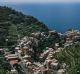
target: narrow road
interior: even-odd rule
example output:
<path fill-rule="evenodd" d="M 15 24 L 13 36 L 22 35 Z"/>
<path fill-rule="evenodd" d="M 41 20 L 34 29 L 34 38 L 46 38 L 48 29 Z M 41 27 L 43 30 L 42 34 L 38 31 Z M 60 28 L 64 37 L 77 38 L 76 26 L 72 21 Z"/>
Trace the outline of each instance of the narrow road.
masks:
<path fill-rule="evenodd" d="M 24 74 L 28 74 L 28 71 L 27 70 L 22 62 L 19 63 L 19 64 L 23 70 Z"/>
<path fill-rule="evenodd" d="M 21 61 L 19 64 L 23 70 L 24 72 L 24 74 L 29 74 L 27 69 L 23 63 L 23 58 L 19 55 L 21 54 L 17 52 L 18 56 Z"/>

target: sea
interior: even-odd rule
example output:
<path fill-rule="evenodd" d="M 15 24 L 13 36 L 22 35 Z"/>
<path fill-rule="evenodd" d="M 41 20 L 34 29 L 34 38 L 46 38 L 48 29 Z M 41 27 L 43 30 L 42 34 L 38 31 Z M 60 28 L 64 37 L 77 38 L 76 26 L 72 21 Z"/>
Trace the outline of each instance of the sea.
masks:
<path fill-rule="evenodd" d="M 15 4 L 17 3 L 13 4 L 3 3 L 4 4 L 0 4 L 0 6 L 7 6 L 12 8 L 16 10 L 17 11 L 24 13 L 25 15 L 29 15 L 33 16 L 39 20 L 39 21 L 45 23 L 43 24 L 47 25 L 47 27 L 51 30 L 56 30 L 58 32 L 64 32 L 68 30 L 69 29 L 75 29 L 80 30 L 80 4 L 78 3 L 55 3 L 57 4 L 53 3 L 49 3 L 51 4 L 45 3 L 41 4 L 33 3 L 27 4 L 29 3 L 19 4 Z"/>

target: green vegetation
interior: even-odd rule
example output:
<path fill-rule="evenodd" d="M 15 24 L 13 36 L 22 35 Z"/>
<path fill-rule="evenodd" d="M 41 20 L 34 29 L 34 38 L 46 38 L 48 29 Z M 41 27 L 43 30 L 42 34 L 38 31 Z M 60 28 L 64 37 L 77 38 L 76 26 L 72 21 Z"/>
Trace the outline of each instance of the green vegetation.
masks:
<path fill-rule="evenodd" d="M 0 74 L 7 74 L 7 72 L 11 70 L 11 67 L 7 60 L 5 58 L 3 54 L 5 53 L 1 52 L 0 53 Z"/>
<path fill-rule="evenodd" d="M 27 16 L 23 14 L 20 12 L 18 12 L 10 8 L 3 6 L 5 7 L 0 6 L 0 46 L 9 46 L 16 45 L 18 39 L 23 37 L 24 36 L 28 35 L 28 36 L 33 32 L 39 32 L 37 31 L 41 32 L 45 32 L 49 30 L 48 29 L 45 25 L 46 24 L 44 24 L 41 22 L 40 22 L 35 18 L 31 16 L 27 15 Z"/>
<path fill-rule="evenodd" d="M 38 49 L 36 50 L 41 51 L 45 50 L 46 46 L 47 47 L 53 48 L 55 44 L 55 43 L 59 43 L 60 41 L 60 37 L 57 33 L 50 35 L 47 33 L 47 36 L 45 33 L 46 36 L 45 37 L 41 37 L 39 43 Z"/>
<path fill-rule="evenodd" d="M 52 34 L 48 33 L 50 32 L 46 32 L 42 35 L 40 35 L 36 36 L 34 41 L 32 45 L 32 47 L 34 51 L 33 56 L 32 54 L 32 58 L 36 61 L 39 61 L 39 56 L 36 54 L 39 54 L 43 52 L 45 49 L 46 51 L 46 47 L 53 48 L 54 48 L 56 42 L 57 43 L 61 42 L 61 41 L 60 37 L 57 32 L 55 32 Z M 37 40 L 38 42 L 36 45 Z M 34 36 L 33 35 L 33 37 L 34 37 Z"/>
<path fill-rule="evenodd" d="M 66 68 L 65 74 L 80 74 L 80 43 L 77 44 L 74 44 L 67 47 L 66 47 L 59 52 L 56 53 L 52 56 L 55 58 L 62 64 L 65 63 L 66 65 L 65 69 Z"/>

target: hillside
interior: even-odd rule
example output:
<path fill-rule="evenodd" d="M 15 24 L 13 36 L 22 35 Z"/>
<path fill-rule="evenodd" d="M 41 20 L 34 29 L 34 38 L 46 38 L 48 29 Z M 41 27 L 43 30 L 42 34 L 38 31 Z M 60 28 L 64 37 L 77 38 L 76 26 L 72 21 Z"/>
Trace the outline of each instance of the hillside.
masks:
<path fill-rule="evenodd" d="M 53 55 L 54 57 L 55 58 L 62 64 L 65 69 L 66 67 L 65 74 L 80 74 L 80 65 L 79 67 L 80 63 L 80 43 L 76 43 L 78 44 L 74 44 L 66 47 L 59 52 L 58 52 Z"/>
<path fill-rule="evenodd" d="M 48 30 L 47 26 L 44 25 L 46 24 L 44 24 L 41 22 L 40 22 L 35 18 L 33 16 L 25 15 L 20 12 L 18 12 L 10 8 L 3 6 L 5 7 L 0 6 L 0 46 L 8 46 L 6 45 L 10 46 L 15 44 L 13 43 L 16 43 L 17 39 L 18 39 L 26 35 L 28 35 L 29 37 L 30 33 L 35 32 L 47 32 Z"/>

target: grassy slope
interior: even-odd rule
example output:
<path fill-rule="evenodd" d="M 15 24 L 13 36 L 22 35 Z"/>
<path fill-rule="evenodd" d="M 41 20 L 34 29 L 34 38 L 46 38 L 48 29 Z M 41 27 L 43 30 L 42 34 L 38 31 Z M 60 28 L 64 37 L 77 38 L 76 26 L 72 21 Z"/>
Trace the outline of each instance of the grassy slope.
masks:
<path fill-rule="evenodd" d="M 44 24 L 41 22 L 40 22 L 35 18 L 31 16 L 25 15 L 20 12 L 18 12 L 10 8 L 6 7 L 4 7 L 0 6 L 0 46 L 4 46 L 7 45 L 6 41 L 5 41 L 7 37 L 9 39 L 8 44 L 9 45 L 14 45 L 14 44 L 19 37 L 24 37 L 22 36 L 28 35 L 33 32 L 38 32 L 36 31 L 44 32 L 48 31 L 47 25 L 46 27 L 45 24 Z"/>

